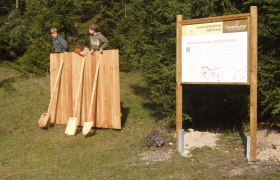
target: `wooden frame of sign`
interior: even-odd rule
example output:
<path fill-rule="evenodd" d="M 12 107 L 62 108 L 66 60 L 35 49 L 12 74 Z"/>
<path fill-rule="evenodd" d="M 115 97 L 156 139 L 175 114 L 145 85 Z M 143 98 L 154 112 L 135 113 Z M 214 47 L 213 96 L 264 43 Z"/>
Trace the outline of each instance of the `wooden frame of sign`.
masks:
<path fill-rule="evenodd" d="M 195 19 L 183 20 L 182 15 L 177 15 L 177 29 L 176 70 L 176 131 L 178 135 L 178 130 L 182 128 L 182 84 L 192 84 L 245 85 L 250 85 L 250 136 L 251 140 L 249 161 L 256 161 L 256 145 L 257 141 L 256 137 L 257 125 L 257 6 L 250 6 L 250 13 L 214 17 Z M 177 146 L 178 144 L 178 137 L 177 135 Z"/>

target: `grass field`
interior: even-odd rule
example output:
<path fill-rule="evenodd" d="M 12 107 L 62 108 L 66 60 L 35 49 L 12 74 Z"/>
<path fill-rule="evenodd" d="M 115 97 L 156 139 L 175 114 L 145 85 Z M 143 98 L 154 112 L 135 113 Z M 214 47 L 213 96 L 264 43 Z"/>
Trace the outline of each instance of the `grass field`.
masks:
<path fill-rule="evenodd" d="M 5 64 L 0 65 L 0 179 L 223 179 L 276 179 L 280 177 L 280 167 L 279 162 L 257 162 L 250 164 L 245 160 L 243 144 L 237 132 L 224 134 L 219 143 L 219 148 L 215 149 L 205 148 L 197 149 L 192 152 L 192 157 L 186 159 L 175 152 L 168 161 L 156 162 L 150 162 L 142 160 L 139 155 L 144 152 L 159 150 L 154 148 L 148 149 L 144 143 L 144 137 L 151 131 L 157 127 L 156 119 L 150 115 L 153 110 L 144 108 L 143 103 L 148 103 L 149 100 L 145 91 L 137 91 L 137 87 L 145 89 L 145 84 L 140 73 L 121 73 L 121 99 L 123 128 L 119 130 L 105 129 L 97 129 L 95 135 L 85 138 L 81 133 L 74 137 L 64 135 L 65 125 L 55 125 L 50 131 L 39 129 L 37 123 L 42 112 L 46 112 L 49 99 L 49 79 L 47 75 L 45 77 L 25 79 Z M 175 145 L 169 146 L 169 142 L 175 144 L 174 131 L 163 129 L 167 142 L 164 148 L 175 150 Z"/>

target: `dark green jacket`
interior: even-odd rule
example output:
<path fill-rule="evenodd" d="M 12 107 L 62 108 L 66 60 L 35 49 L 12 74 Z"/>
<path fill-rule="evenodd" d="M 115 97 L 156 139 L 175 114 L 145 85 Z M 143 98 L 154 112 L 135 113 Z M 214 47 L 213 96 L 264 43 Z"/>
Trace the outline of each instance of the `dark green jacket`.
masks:
<path fill-rule="evenodd" d="M 90 36 L 89 40 L 90 44 L 90 49 L 97 50 L 102 50 L 106 48 L 108 44 L 108 41 L 101 32 L 99 32 L 94 36 Z"/>

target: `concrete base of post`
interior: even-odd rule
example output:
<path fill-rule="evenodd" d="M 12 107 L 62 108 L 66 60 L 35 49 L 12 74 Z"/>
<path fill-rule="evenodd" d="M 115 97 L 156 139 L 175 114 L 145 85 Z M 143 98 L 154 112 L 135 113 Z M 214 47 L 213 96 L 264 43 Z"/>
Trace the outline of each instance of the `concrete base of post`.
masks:
<path fill-rule="evenodd" d="M 181 155 L 184 151 L 184 129 L 179 129 L 178 132 L 178 151 Z"/>
<path fill-rule="evenodd" d="M 251 158 L 250 157 L 250 153 L 251 151 L 250 150 L 251 146 L 250 148 L 251 142 L 251 137 L 249 136 L 245 136 L 247 137 L 247 141 L 246 152 L 246 157 L 249 162 Z"/>

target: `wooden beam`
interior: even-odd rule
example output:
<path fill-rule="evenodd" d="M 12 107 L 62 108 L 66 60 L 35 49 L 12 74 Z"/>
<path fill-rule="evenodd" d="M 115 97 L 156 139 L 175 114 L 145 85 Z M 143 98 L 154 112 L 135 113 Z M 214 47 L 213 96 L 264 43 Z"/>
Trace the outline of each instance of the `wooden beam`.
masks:
<path fill-rule="evenodd" d="M 223 83 L 219 82 L 183 82 L 180 84 L 200 84 L 215 85 L 245 85 L 249 86 L 250 84 L 251 83 L 241 82 L 221 82 Z"/>
<path fill-rule="evenodd" d="M 198 24 L 203 23 L 218 22 L 225 21 L 236 20 L 247 19 L 250 15 L 250 13 L 246 13 L 242 14 L 229 15 L 223 16 L 211 17 L 195 19 L 184 20 L 182 21 L 182 25 Z"/>
<path fill-rule="evenodd" d="M 257 7 L 255 6 L 251 6 L 250 9 L 250 60 L 251 64 L 250 83 L 250 136 L 251 138 L 250 161 L 256 161 L 256 156 L 257 136 L 257 58 L 258 60 L 257 54 L 258 50 L 257 49 L 258 40 L 257 35 L 258 37 L 257 16 Z"/>
<path fill-rule="evenodd" d="M 182 129 L 182 86 L 181 81 L 182 77 L 182 46 L 181 48 L 182 40 L 182 19 L 183 19 L 182 15 L 177 15 L 177 37 L 176 56 L 176 138 L 177 150 L 178 148 L 178 130 L 181 129 Z"/>

